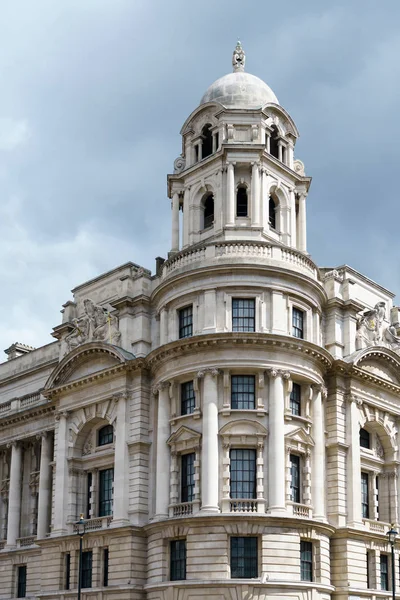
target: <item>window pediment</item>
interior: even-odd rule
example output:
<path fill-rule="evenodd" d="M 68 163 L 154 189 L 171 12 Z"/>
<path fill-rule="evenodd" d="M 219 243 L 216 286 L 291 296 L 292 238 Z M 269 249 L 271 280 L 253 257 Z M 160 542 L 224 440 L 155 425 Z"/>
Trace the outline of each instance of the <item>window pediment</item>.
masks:
<path fill-rule="evenodd" d="M 200 446 L 201 434 L 193 429 L 183 426 L 171 435 L 167 441 L 168 445 L 171 447 L 172 451 L 178 452 L 182 452 L 188 449 L 192 449 Z"/>
<path fill-rule="evenodd" d="M 268 435 L 267 429 L 257 421 L 242 419 L 233 421 L 223 426 L 220 430 L 220 434 L 223 440 L 224 444 L 231 445 L 257 445 L 264 442 L 264 438 Z"/>
<path fill-rule="evenodd" d="M 302 428 L 297 428 L 285 437 L 285 442 L 288 449 L 299 452 L 304 453 L 310 448 L 314 446 L 314 441 L 312 437 Z"/>

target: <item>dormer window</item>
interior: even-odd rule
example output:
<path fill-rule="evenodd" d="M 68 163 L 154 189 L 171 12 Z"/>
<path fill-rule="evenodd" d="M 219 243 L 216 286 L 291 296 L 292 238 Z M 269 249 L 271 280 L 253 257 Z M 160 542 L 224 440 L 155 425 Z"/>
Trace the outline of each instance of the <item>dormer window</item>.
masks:
<path fill-rule="evenodd" d="M 204 209 L 203 212 L 203 230 L 213 226 L 214 220 L 214 197 L 212 193 L 206 196 L 203 202 Z"/>
<path fill-rule="evenodd" d="M 242 185 L 237 188 L 236 205 L 236 217 L 248 217 L 248 196 L 246 186 Z"/>
<path fill-rule="evenodd" d="M 203 127 L 202 132 L 202 158 L 205 158 L 211 155 L 213 151 L 213 142 L 212 138 L 211 125 L 207 124 Z"/>

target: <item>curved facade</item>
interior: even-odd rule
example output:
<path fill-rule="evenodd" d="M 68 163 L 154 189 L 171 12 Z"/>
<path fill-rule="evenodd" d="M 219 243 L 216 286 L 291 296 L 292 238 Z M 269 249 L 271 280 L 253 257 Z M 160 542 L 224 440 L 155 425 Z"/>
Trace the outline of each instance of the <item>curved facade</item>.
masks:
<path fill-rule="evenodd" d="M 398 446 L 400 339 L 399 311 L 391 293 L 350 268 L 319 269 L 306 251 L 306 198 L 311 181 L 293 150 L 299 133 L 292 119 L 274 98 L 254 107 L 241 87 L 231 90 L 232 104 L 211 93 L 182 125 L 182 150 L 167 181 L 172 210 L 171 249 L 166 260 L 157 259 L 156 275 L 131 262 L 73 289 L 73 299 L 63 306 L 63 322 L 52 331 L 57 341 L 36 350 L 16 343 L 6 351 L 10 360 L 0 365 L 0 598 L 76 598 L 78 582 L 79 542 L 75 522 L 83 515 L 82 597 L 86 599 L 189 600 L 199 599 L 382 598 L 390 594 L 391 557 L 386 531 L 399 521 Z M 244 51 L 239 42 L 232 58 L 235 80 L 244 79 Z"/>

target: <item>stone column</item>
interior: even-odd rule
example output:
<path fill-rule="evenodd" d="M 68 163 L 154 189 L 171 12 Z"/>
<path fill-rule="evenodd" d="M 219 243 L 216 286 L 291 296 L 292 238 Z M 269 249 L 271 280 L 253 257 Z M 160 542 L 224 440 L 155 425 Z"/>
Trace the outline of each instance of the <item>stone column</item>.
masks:
<path fill-rule="evenodd" d="M 252 198 L 251 217 L 251 221 L 252 225 L 256 226 L 260 226 L 260 175 L 259 166 L 257 163 L 253 163 L 252 168 Z"/>
<path fill-rule="evenodd" d="M 204 373 L 203 402 L 203 434 L 202 447 L 203 449 L 201 470 L 202 502 L 201 511 L 207 513 L 215 513 L 219 512 L 218 501 L 219 479 L 218 436 L 218 386 L 217 388 L 219 370 L 215 369 L 209 369 L 203 373 L 199 373 L 197 377 L 201 377 Z"/>
<path fill-rule="evenodd" d="M 173 195 L 172 204 L 172 237 L 171 252 L 179 252 L 179 195 L 176 191 Z"/>
<path fill-rule="evenodd" d="M 286 508 L 285 501 L 285 450 L 284 427 L 284 403 L 285 399 L 284 388 L 284 380 L 289 378 L 290 374 L 285 372 L 272 369 L 269 371 L 270 379 L 269 408 L 269 450 L 268 463 L 269 485 L 269 501 L 268 512 L 272 514 L 285 512 Z"/>
<path fill-rule="evenodd" d="M 235 196 L 234 173 L 234 163 L 228 163 L 227 170 L 227 225 L 234 225 L 235 221 Z"/>
<path fill-rule="evenodd" d="M 61 535 L 66 533 L 66 510 L 68 499 L 68 465 L 67 461 L 68 445 L 68 441 L 67 412 L 63 412 L 56 415 L 56 424 L 58 422 L 58 426 L 56 425 L 56 459 L 55 488 L 54 525 L 52 536 Z"/>
<path fill-rule="evenodd" d="M 183 221 L 182 242 L 182 246 L 185 247 L 189 244 L 189 223 L 190 209 L 189 205 L 190 195 L 190 188 L 186 188 L 184 192 L 183 209 Z"/>
<path fill-rule="evenodd" d="M 287 164 L 289 167 L 289 168 L 293 169 L 294 163 L 294 146 L 292 142 L 289 142 L 288 146 L 287 147 Z"/>
<path fill-rule="evenodd" d="M 117 395 L 113 398 L 117 404 L 116 411 L 117 417 L 116 421 L 115 440 L 114 475 L 113 517 L 113 526 L 120 526 L 129 523 L 128 512 L 129 492 L 128 485 L 129 459 L 127 441 L 127 425 L 129 420 L 127 408 L 127 398 L 126 394 L 122 393 Z"/>
<path fill-rule="evenodd" d="M 170 462 L 170 450 L 167 443 L 170 433 L 170 427 L 169 423 L 170 413 L 169 384 L 164 382 L 159 385 L 155 391 L 158 395 L 157 435 L 156 460 L 156 512 L 154 520 L 160 520 L 168 517 L 169 494 Z"/>
<path fill-rule="evenodd" d="M 164 344 L 168 343 L 168 311 L 166 307 L 162 307 L 160 311 L 160 345 L 164 345 Z"/>
<path fill-rule="evenodd" d="M 350 396 L 347 408 L 347 421 L 346 425 L 347 433 L 347 442 L 349 446 L 348 452 L 347 469 L 347 483 L 348 487 L 347 491 L 348 509 L 348 525 L 357 527 L 362 525 L 361 494 L 361 486 L 360 482 L 361 474 L 360 447 L 359 435 L 360 437 L 359 404 L 361 407 L 361 402 L 356 396 Z"/>
<path fill-rule="evenodd" d="M 295 192 L 293 188 L 289 193 L 290 197 L 290 237 L 290 243 L 293 248 L 297 248 L 297 238 L 296 215 L 296 203 Z"/>
<path fill-rule="evenodd" d="M 11 446 L 11 459 L 10 474 L 8 514 L 7 541 L 7 546 L 11 548 L 16 546 L 17 537 L 19 537 L 20 525 L 21 493 L 21 478 L 22 456 L 22 449 L 21 444 L 17 442 L 13 442 Z"/>
<path fill-rule="evenodd" d="M 312 473 L 312 489 L 313 517 L 317 520 L 325 520 L 325 484 L 326 480 L 325 473 L 325 429 L 323 415 L 322 397 L 326 398 L 327 393 L 325 387 L 316 385 L 313 389 L 313 435 L 315 444 L 313 452 Z"/>
<path fill-rule="evenodd" d="M 298 239 L 297 241 L 298 245 L 298 249 L 301 251 L 306 252 L 307 243 L 306 236 L 306 194 L 300 192 L 299 197 L 298 225 Z"/>
<path fill-rule="evenodd" d="M 39 485 L 38 510 L 37 537 L 40 539 L 44 538 L 49 531 L 49 517 L 51 501 L 51 470 L 50 463 L 52 459 L 51 454 L 51 436 L 49 432 L 44 432 L 41 436 L 41 447 L 40 462 Z"/>

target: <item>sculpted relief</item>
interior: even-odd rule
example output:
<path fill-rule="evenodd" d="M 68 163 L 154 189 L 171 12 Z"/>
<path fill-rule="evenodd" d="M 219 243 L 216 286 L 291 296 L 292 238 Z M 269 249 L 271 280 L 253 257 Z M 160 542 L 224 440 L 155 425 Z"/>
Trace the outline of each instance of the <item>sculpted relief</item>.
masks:
<path fill-rule="evenodd" d="M 66 347 L 66 351 L 70 351 L 82 344 L 93 341 L 104 341 L 114 345 L 118 345 L 120 341 L 121 335 L 119 329 L 118 317 L 112 315 L 103 307 L 95 304 L 89 299 L 85 299 L 83 303 L 84 305 L 84 314 L 78 318 L 72 320 L 74 328 L 64 339 L 64 343 Z"/>
<path fill-rule="evenodd" d="M 384 302 L 380 302 L 375 305 L 374 309 L 365 311 L 358 317 L 356 339 L 356 349 L 358 350 L 373 346 L 384 346 L 400 353 L 400 329 L 399 324 L 396 320 L 397 308 L 393 309 L 391 313 L 391 324 L 386 319 L 386 306 Z"/>

